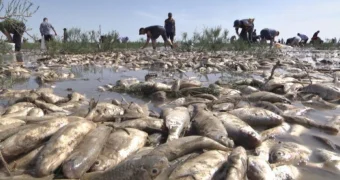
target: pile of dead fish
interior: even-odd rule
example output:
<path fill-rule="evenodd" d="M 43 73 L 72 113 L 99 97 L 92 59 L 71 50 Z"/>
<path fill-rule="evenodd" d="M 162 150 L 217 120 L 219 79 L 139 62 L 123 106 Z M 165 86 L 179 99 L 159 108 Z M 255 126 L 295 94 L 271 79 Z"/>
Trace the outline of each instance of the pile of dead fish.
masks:
<path fill-rule="evenodd" d="M 45 88 L 34 90 L 2 90 L 0 97 L 14 99 L 14 103 L 5 109 L 0 119 L 0 147 L 2 158 L 2 173 L 0 179 L 12 177 L 22 179 L 31 177 L 56 178 L 104 179 L 146 179 L 269 179 L 298 179 L 301 175 L 298 166 L 304 166 L 321 169 L 332 173 L 339 174 L 340 155 L 334 152 L 340 147 L 322 134 L 338 137 L 340 118 L 335 118 L 325 124 L 303 116 L 309 108 L 300 108 L 291 104 L 293 96 L 280 95 L 269 91 L 282 91 L 287 94 L 292 93 L 274 79 L 267 83 L 259 80 L 251 79 L 240 81 L 232 88 L 218 82 L 204 88 L 200 82 L 193 80 L 182 81 L 177 80 L 171 85 L 152 81 L 140 82 L 135 79 L 121 79 L 112 88 L 119 86 L 126 89 L 136 86 L 145 88 L 138 88 L 150 95 L 163 94 L 162 103 L 160 113 L 149 110 L 148 104 L 139 104 L 122 100 L 112 100 L 112 102 L 97 102 L 73 91 L 66 97 L 57 96 L 51 89 Z M 336 104 L 327 101 L 340 98 L 340 91 L 334 87 L 320 84 L 310 84 L 294 91 L 307 103 Z M 304 128 L 319 129 L 321 135 L 314 137 L 334 150 L 333 152 L 324 149 L 312 148 L 298 142 L 282 141 L 277 138 L 282 135 L 299 136 Z M 178 99 L 169 99 L 166 93 L 177 92 Z M 314 153 L 320 160 L 316 163 L 309 159 Z M 74 112 L 83 106 L 85 112 L 80 115 Z M 209 94 L 207 88 L 218 91 L 217 95 Z M 259 90 L 267 88 L 268 91 Z"/>

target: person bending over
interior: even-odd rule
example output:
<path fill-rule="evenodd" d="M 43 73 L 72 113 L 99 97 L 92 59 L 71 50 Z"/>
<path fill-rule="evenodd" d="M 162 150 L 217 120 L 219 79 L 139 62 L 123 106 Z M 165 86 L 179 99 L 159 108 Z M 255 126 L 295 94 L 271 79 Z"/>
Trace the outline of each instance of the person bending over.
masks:
<path fill-rule="evenodd" d="M 275 37 L 278 36 L 279 36 L 279 31 L 272 29 L 266 28 L 262 30 L 261 30 L 260 34 L 261 38 L 261 42 L 266 42 L 264 41 L 270 40 L 270 47 L 271 49 L 274 41 L 275 41 Z"/>
<path fill-rule="evenodd" d="M 15 51 L 18 52 L 21 50 L 22 39 L 23 35 L 26 30 L 26 25 L 21 21 L 15 19 L 7 18 L 4 21 L 0 22 L 0 31 L 6 36 L 8 41 L 11 42 L 13 42 L 15 45 Z M 12 38 L 11 34 L 13 34 L 13 38 Z"/>
<path fill-rule="evenodd" d="M 156 47 L 156 40 L 160 37 L 158 36 L 162 36 L 162 37 L 164 41 L 164 47 L 166 47 L 166 44 L 169 43 L 171 47 L 172 48 L 173 48 L 173 44 L 171 42 L 167 37 L 165 28 L 161 26 L 157 25 L 153 25 L 155 26 L 151 26 L 144 28 L 140 28 L 139 31 L 139 35 L 143 35 L 145 34 L 147 35 L 147 39 L 146 42 L 142 48 L 143 50 L 149 43 L 149 42 L 151 38 L 153 48 L 155 51 Z"/>
<path fill-rule="evenodd" d="M 253 39 L 252 40 L 254 25 L 254 20 L 256 19 L 250 18 L 249 19 L 237 20 L 234 21 L 234 27 L 236 31 L 236 34 L 242 38 L 244 40 L 250 43 Z M 240 35 L 239 32 L 239 28 L 241 28 L 242 29 Z"/>

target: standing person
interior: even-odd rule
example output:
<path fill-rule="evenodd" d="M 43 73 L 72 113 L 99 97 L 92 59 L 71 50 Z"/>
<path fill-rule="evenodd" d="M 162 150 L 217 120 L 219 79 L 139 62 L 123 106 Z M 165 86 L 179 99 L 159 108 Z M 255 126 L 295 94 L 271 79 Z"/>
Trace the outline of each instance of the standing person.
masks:
<path fill-rule="evenodd" d="M 254 18 L 248 18 L 250 19 L 236 20 L 234 22 L 233 28 L 234 27 L 236 31 L 236 34 L 242 38 L 244 40 L 249 42 L 249 43 L 253 41 L 252 37 L 254 26 Z M 239 32 L 239 28 L 241 28 L 242 29 L 240 35 Z"/>
<path fill-rule="evenodd" d="M 306 45 L 309 39 L 306 35 L 298 33 L 297 35 L 301 38 L 301 44 L 302 44 Z"/>
<path fill-rule="evenodd" d="M 172 13 L 170 11 L 168 14 L 168 19 L 165 20 L 165 24 L 164 26 L 166 30 L 167 39 L 168 38 L 170 38 L 171 42 L 172 43 L 173 43 L 175 35 L 176 35 L 176 32 L 175 21 L 172 17 Z"/>
<path fill-rule="evenodd" d="M 266 42 L 264 41 L 270 40 L 270 47 L 271 49 L 274 41 L 275 41 L 275 37 L 278 36 L 279 36 L 279 31 L 272 29 L 266 28 L 262 30 L 261 30 L 260 34 L 261 38 L 261 42 Z"/>
<path fill-rule="evenodd" d="M 145 34 L 147 35 L 147 39 L 145 45 L 141 48 L 144 49 L 149 43 L 150 39 L 152 40 L 152 44 L 154 51 L 156 48 L 156 40 L 160 37 L 158 36 L 162 36 L 162 37 L 164 41 L 164 47 L 166 47 L 166 44 L 169 43 L 171 47 L 172 48 L 173 48 L 173 44 L 172 43 L 167 37 L 165 28 L 161 26 L 155 25 L 154 26 L 150 26 L 145 28 L 140 28 L 139 31 L 139 35 L 143 35 Z"/>
<path fill-rule="evenodd" d="M 21 50 L 22 38 L 23 34 L 26 30 L 26 25 L 21 21 L 14 19 L 8 18 L 1 22 L 0 23 L 0 31 L 6 36 L 8 41 L 11 42 L 13 42 L 15 45 L 15 51 L 18 52 Z M 13 34 L 13 39 L 11 35 L 11 34 Z"/>
<path fill-rule="evenodd" d="M 41 37 L 42 35 L 46 42 L 47 41 L 53 40 L 53 35 L 52 37 L 51 30 L 55 31 L 54 32 L 55 36 L 57 36 L 57 34 L 53 26 L 49 23 L 47 18 L 46 17 L 42 20 L 44 21 L 40 24 L 40 27 Z"/>
<path fill-rule="evenodd" d="M 65 28 L 62 30 L 64 31 L 63 34 L 63 42 L 67 42 L 68 38 L 68 36 L 67 29 Z"/>

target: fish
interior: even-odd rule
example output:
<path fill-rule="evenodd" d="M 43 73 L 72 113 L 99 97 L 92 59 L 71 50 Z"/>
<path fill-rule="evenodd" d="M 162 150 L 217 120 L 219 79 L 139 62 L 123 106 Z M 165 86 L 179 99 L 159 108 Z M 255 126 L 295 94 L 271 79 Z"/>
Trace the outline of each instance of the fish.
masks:
<path fill-rule="evenodd" d="M 64 162 L 62 166 L 63 174 L 68 178 L 73 179 L 80 178 L 84 173 L 88 171 L 95 162 L 101 151 L 109 136 L 111 132 L 112 128 L 108 127 L 104 125 L 100 125 L 95 129 L 94 129 L 87 134 L 81 142 L 72 152 Z"/>
<path fill-rule="evenodd" d="M 165 130 L 164 121 L 163 119 L 148 117 L 143 117 L 145 118 L 141 118 L 130 120 L 128 120 L 118 123 L 105 122 L 103 123 L 111 126 L 111 125 L 115 128 L 133 128 L 144 131 L 149 132 L 161 132 Z"/>
<path fill-rule="evenodd" d="M 16 118 L 20 116 L 27 116 L 28 114 L 33 108 L 25 108 L 27 109 L 20 110 L 13 113 L 3 115 L 2 118 Z"/>
<path fill-rule="evenodd" d="M 130 159 L 119 164 L 115 167 L 103 172 L 97 172 L 86 174 L 80 180 L 112 180 L 113 178 L 119 180 L 152 180 L 156 178 L 160 174 L 169 166 L 169 162 L 165 157 L 159 156 L 153 156 L 147 155 L 140 158 L 136 158 Z"/>
<path fill-rule="evenodd" d="M 163 137 L 162 133 L 154 133 L 148 136 L 146 146 L 151 146 L 155 147 L 160 145 L 164 138 Z"/>
<path fill-rule="evenodd" d="M 212 106 L 212 110 L 215 111 L 224 112 L 229 111 L 234 109 L 234 104 L 232 103 L 223 103 L 219 104 L 215 104 Z"/>
<path fill-rule="evenodd" d="M 280 142 L 280 141 L 272 147 L 270 151 L 269 158 L 269 163 L 273 164 L 276 163 L 298 163 L 308 161 L 310 156 L 312 152 L 310 149 L 302 145 L 292 142 Z"/>
<path fill-rule="evenodd" d="M 246 151 L 242 146 L 238 146 L 231 152 L 228 158 L 228 169 L 226 177 L 226 179 L 241 180 L 245 179 L 247 172 L 247 155 Z"/>
<path fill-rule="evenodd" d="M 291 101 L 285 97 L 281 95 L 270 92 L 264 91 L 258 91 L 260 92 L 255 92 L 249 95 L 244 96 L 245 99 L 243 100 L 247 100 L 252 102 L 265 101 L 273 103 L 277 103 L 278 102 L 291 104 Z"/>
<path fill-rule="evenodd" d="M 338 134 L 339 130 L 337 128 L 327 124 L 322 124 L 315 121 L 306 117 L 302 116 L 287 115 L 283 115 L 283 118 L 284 116 L 286 122 L 290 123 L 294 123 L 302 125 L 308 127 L 314 127 L 324 131 L 325 132 L 334 135 Z"/>
<path fill-rule="evenodd" d="M 143 147 L 146 143 L 148 134 L 146 132 L 131 128 L 126 128 L 124 129 L 119 129 L 116 131 L 111 133 L 99 156 L 93 165 L 90 169 L 91 172 L 98 171 L 104 171 L 108 169 L 113 168 L 119 164 L 122 161 L 135 152 L 139 149 Z"/>
<path fill-rule="evenodd" d="M 90 131 L 96 127 L 95 123 L 88 121 L 76 121 L 70 123 L 62 128 L 51 137 L 39 154 L 37 158 L 36 167 L 35 165 L 36 171 L 36 176 L 41 177 L 46 176 L 52 174 L 54 170 L 56 170 L 72 152 L 76 147 Z"/>
<path fill-rule="evenodd" d="M 18 127 L 26 124 L 26 122 L 19 119 L 11 118 L 0 118 L 0 132 L 6 131 L 6 130 Z"/>
<path fill-rule="evenodd" d="M 32 150 L 37 147 L 61 128 L 67 125 L 70 121 L 66 118 L 55 118 L 43 123 L 24 129 L 23 129 L 17 133 L 11 136 L 2 142 L 0 144 L 1 151 L 6 160 L 17 156 L 21 154 L 26 153 Z"/>
<path fill-rule="evenodd" d="M 27 114 L 27 116 L 40 117 L 44 116 L 44 113 L 42 109 L 38 108 L 32 108 Z"/>
<path fill-rule="evenodd" d="M 275 179 L 275 175 L 267 161 L 255 156 L 248 156 L 247 171 L 247 178 L 250 180 L 273 180 Z"/>
<path fill-rule="evenodd" d="M 273 127 L 282 124 L 284 120 L 285 119 L 281 116 L 268 110 L 260 108 L 238 108 L 228 112 L 236 116 L 251 126 L 268 126 Z"/>
<path fill-rule="evenodd" d="M 47 93 L 43 92 L 42 94 L 41 92 L 41 97 L 45 102 L 53 104 L 64 103 L 70 100 L 67 98 L 61 97 L 52 93 Z"/>
<path fill-rule="evenodd" d="M 317 157 L 322 161 L 325 162 L 325 161 L 340 160 L 340 155 L 337 153 L 323 149 L 317 148 L 314 152 Z"/>
<path fill-rule="evenodd" d="M 338 87 L 324 84 L 310 84 L 307 86 L 302 88 L 301 91 L 302 92 L 306 93 L 310 93 L 318 95 L 323 99 L 327 101 L 336 99 L 340 99 L 340 90 Z"/>
<path fill-rule="evenodd" d="M 36 107 L 33 103 L 27 102 L 21 102 L 17 103 L 7 108 L 3 115 L 10 114 L 20 111 L 28 109 L 32 109 L 32 108 Z"/>
<path fill-rule="evenodd" d="M 92 121 L 96 122 L 107 121 L 114 118 L 115 116 L 124 114 L 124 110 L 122 107 L 118 106 L 108 103 L 98 103 L 97 106 L 88 113 L 85 118 Z"/>
<path fill-rule="evenodd" d="M 272 128 L 265 130 L 260 133 L 261 137 L 261 140 L 264 141 L 270 138 L 272 138 L 278 135 L 285 134 L 283 133 L 288 133 L 291 128 L 291 126 L 287 123 L 283 122 L 285 123 L 282 123 L 282 124 Z"/>
<path fill-rule="evenodd" d="M 177 139 L 178 139 L 185 129 L 188 129 L 188 127 L 190 123 L 190 117 L 189 113 L 188 108 L 184 107 L 176 107 L 174 108 L 166 108 L 162 111 L 162 115 L 161 116 L 165 121 L 166 126 L 168 130 L 168 136 L 167 141 L 171 141 Z"/>
<path fill-rule="evenodd" d="M 186 136 L 180 138 L 175 141 L 171 141 L 160 145 L 156 147 L 153 151 L 148 154 L 151 155 L 155 155 L 164 156 L 170 161 L 172 161 L 180 157 L 194 152 L 200 150 L 204 149 L 209 150 L 213 150 L 230 151 L 231 149 L 219 143 L 212 139 L 202 136 Z"/>
<path fill-rule="evenodd" d="M 224 113 L 217 113 L 216 117 L 221 121 L 227 131 L 230 138 L 234 140 L 235 144 L 241 145 L 242 146 L 248 149 L 252 149 L 255 148 L 261 144 L 261 137 L 253 128 L 243 121 L 237 117 L 231 114 L 223 112 Z"/>
<path fill-rule="evenodd" d="M 265 109 L 273 112 L 279 115 L 280 115 L 285 111 L 283 111 L 277 107 L 276 106 L 276 105 L 270 102 L 266 101 L 259 101 L 251 104 L 255 107 L 256 107 Z"/>
<path fill-rule="evenodd" d="M 53 112 L 62 112 L 69 113 L 69 112 L 60 107 L 50 103 L 46 103 L 42 101 L 38 100 L 35 100 L 34 102 L 39 108 L 47 110 Z"/>
<path fill-rule="evenodd" d="M 234 142 L 230 139 L 228 138 L 228 134 L 222 122 L 216 117 L 215 117 L 213 113 L 204 109 L 200 108 L 200 107 L 195 105 L 194 108 L 194 113 L 192 119 L 192 125 L 195 130 L 199 135 L 208 137 L 228 147 L 232 147 L 234 146 Z"/>
<path fill-rule="evenodd" d="M 168 179 L 171 180 L 180 180 L 189 179 L 189 177 L 191 177 L 190 179 L 196 179 L 207 180 L 212 179 L 213 176 L 215 172 L 217 172 L 224 162 L 227 161 L 230 152 L 221 151 L 215 150 L 210 150 L 198 156 L 188 160 L 180 166 L 174 169 Z"/>
<path fill-rule="evenodd" d="M 27 154 L 26 154 L 18 159 L 17 159 L 9 164 L 8 165 L 10 170 L 16 172 L 20 171 L 25 172 L 26 172 L 33 171 L 37 158 L 38 155 L 42 149 L 45 145 L 46 144 L 42 144 L 42 145 L 31 151 Z M 30 172 L 32 173 L 34 172 Z"/>
<path fill-rule="evenodd" d="M 300 173 L 298 169 L 293 165 L 285 165 L 281 166 L 275 167 L 274 166 L 273 171 L 275 175 L 275 180 L 281 180 L 298 179 L 300 175 Z"/>

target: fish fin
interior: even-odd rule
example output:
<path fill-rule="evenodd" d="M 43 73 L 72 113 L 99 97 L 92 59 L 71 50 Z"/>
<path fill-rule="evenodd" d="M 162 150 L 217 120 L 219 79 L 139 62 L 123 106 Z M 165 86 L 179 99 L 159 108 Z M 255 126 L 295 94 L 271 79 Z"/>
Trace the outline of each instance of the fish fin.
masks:
<path fill-rule="evenodd" d="M 5 168 L 8 174 L 12 177 L 12 174 L 9 168 L 9 166 L 5 159 L 4 158 L 2 154 L 2 152 L 0 149 L 0 157 L 1 161 Z"/>
<path fill-rule="evenodd" d="M 182 175 L 181 176 L 177 176 L 176 179 L 178 179 L 186 177 L 191 177 L 195 180 L 197 180 L 195 176 L 192 174 L 188 174 L 190 173 Z"/>

